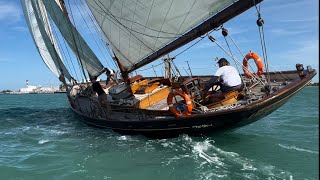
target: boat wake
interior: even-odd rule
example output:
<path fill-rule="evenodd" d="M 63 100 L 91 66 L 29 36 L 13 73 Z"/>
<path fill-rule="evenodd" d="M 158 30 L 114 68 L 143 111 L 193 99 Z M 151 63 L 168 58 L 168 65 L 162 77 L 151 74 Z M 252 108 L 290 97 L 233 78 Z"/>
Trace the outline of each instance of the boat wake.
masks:
<path fill-rule="evenodd" d="M 292 178 L 292 173 L 287 171 L 282 170 L 270 164 L 266 164 L 262 162 L 258 162 L 249 158 L 243 157 L 239 154 L 235 152 L 230 152 L 218 147 L 213 139 L 209 138 L 205 139 L 201 139 L 190 137 L 186 135 L 183 135 L 182 138 L 178 138 L 183 142 L 175 142 L 166 140 L 162 140 L 161 145 L 174 151 L 180 153 L 170 158 L 168 158 L 166 162 L 162 162 L 166 166 L 179 166 L 180 163 L 188 162 L 192 161 L 194 164 L 195 170 L 194 174 L 197 178 L 202 179 L 211 179 L 215 178 L 228 179 L 255 179 L 274 178 L 287 179 Z"/>

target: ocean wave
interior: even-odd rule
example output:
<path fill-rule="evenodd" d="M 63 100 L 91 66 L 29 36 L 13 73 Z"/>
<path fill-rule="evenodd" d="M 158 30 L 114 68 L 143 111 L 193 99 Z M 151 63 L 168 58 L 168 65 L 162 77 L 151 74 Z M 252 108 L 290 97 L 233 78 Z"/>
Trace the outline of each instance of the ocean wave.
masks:
<path fill-rule="evenodd" d="M 319 154 L 319 152 L 306 149 L 302 148 L 299 148 L 293 145 L 288 145 L 278 144 L 280 147 L 291 150 L 296 150 L 297 151 L 310 153 L 315 154 Z"/>
<path fill-rule="evenodd" d="M 216 145 L 214 140 L 209 138 L 202 140 L 188 136 L 184 136 L 180 139 L 182 143 L 174 143 L 171 141 L 162 142 L 162 146 L 174 150 L 174 151 L 179 150 L 180 154 L 169 158 L 165 164 L 167 166 L 171 165 L 174 166 L 183 162 L 191 160 L 198 164 L 195 170 L 195 176 L 201 179 L 212 179 L 216 178 L 221 179 L 262 179 L 270 179 L 276 178 L 287 179 L 288 177 L 292 177 L 292 173 L 288 171 L 282 169 L 271 164 L 267 164 L 263 162 L 257 162 L 254 160 L 244 157 L 237 153 L 224 150 Z M 189 146 L 189 148 L 181 148 L 185 146 Z"/>
<path fill-rule="evenodd" d="M 40 141 L 39 139 L 38 144 L 44 144 L 50 141 L 51 140 L 45 139 L 41 140 Z"/>

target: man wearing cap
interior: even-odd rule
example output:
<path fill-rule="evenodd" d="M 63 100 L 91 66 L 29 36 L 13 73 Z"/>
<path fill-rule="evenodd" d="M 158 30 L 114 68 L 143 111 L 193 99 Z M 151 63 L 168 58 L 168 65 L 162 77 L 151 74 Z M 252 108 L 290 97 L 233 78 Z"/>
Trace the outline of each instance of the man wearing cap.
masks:
<path fill-rule="evenodd" d="M 230 64 L 225 58 L 221 58 L 218 62 L 219 68 L 214 75 L 206 84 L 204 90 L 205 93 L 212 87 L 215 85 L 219 85 L 222 92 L 227 92 L 235 90 L 240 90 L 242 86 L 242 83 L 241 78 L 238 72 L 234 67 L 230 66 Z"/>

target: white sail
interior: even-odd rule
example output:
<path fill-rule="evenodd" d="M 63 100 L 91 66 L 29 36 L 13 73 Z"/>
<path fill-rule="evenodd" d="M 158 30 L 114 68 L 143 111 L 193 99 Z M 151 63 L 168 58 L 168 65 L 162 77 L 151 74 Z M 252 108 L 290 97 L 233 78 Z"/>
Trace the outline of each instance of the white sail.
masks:
<path fill-rule="evenodd" d="M 101 74 L 104 69 L 103 65 L 102 64 L 84 40 L 76 29 L 72 24 L 67 16 L 62 12 L 61 8 L 57 5 L 56 1 L 50 0 L 43 0 L 43 2 L 51 18 L 55 23 L 62 35 L 65 39 L 68 44 L 74 52 L 80 59 L 80 61 L 82 65 L 88 72 L 91 76 L 96 76 Z"/>
<path fill-rule="evenodd" d="M 89 7 L 93 13 L 98 23 L 109 40 L 112 46 L 113 51 L 120 61 L 122 65 L 128 69 L 148 56 L 184 34 L 211 16 L 219 12 L 235 2 L 235 0 L 152 0 L 154 1 L 146 0 L 86 0 Z"/>
<path fill-rule="evenodd" d="M 62 70 L 64 76 L 71 82 L 71 76 L 61 60 L 61 54 L 56 42 L 56 41 L 52 35 L 51 25 L 48 22 L 48 18 L 46 12 L 41 3 L 40 2 L 37 8 L 32 5 L 31 0 L 21 0 L 23 10 L 30 32 L 32 33 L 32 37 L 43 60 L 49 69 L 59 78 Z"/>

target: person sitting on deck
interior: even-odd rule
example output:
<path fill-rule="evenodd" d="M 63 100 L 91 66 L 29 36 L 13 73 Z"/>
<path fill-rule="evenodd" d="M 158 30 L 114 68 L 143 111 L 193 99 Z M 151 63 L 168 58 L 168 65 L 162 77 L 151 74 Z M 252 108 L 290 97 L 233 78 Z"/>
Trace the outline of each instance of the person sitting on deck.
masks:
<path fill-rule="evenodd" d="M 216 72 L 214 76 L 207 82 L 204 89 L 204 93 L 207 94 L 208 90 L 215 85 L 220 86 L 220 90 L 223 92 L 227 92 L 235 90 L 240 90 L 242 87 L 242 83 L 241 78 L 238 72 L 234 67 L 230 66 L 230 64 L 225 58 L 221 58 L 218 62 L 219 68 Z"/>
<path fill-rule="evenodd" d="M 101 106 L 102 107 L 108 112 L 112 111 L 111 110 L 111 107 L 108 102 L 107 99 L 107 95 L 103 89 L 99 82 L 95 81 L 97 80 L 97 77 L 95 76 L 91 77 L 90 79 L 92 83 L 92 90 L 98 94 L 98 100 Z"/>

